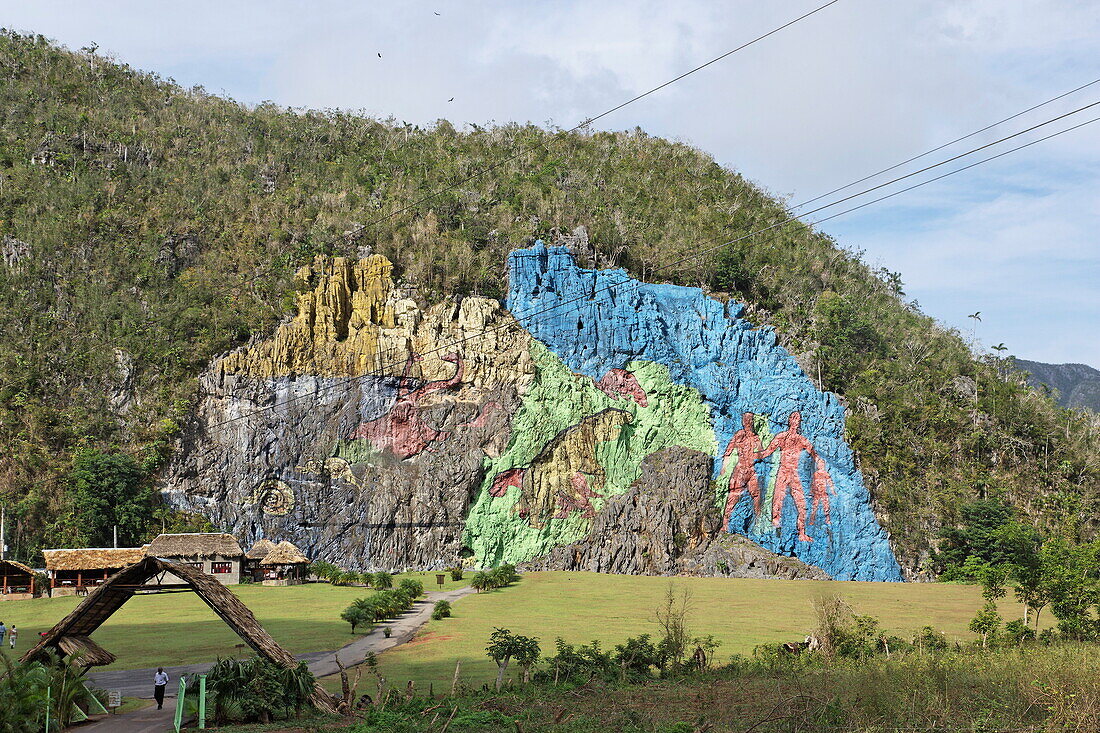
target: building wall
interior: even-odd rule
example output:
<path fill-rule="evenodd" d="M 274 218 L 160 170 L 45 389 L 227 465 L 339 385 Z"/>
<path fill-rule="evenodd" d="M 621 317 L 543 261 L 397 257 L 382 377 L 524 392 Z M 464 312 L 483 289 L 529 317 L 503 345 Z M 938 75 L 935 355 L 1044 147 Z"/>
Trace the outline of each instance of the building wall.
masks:
<path fill-rule="evenodd" d="M 204 558 L 186 557 L 165 557 L 161 558 L 171 562 L 192 565 L 206 573 L 211 575 L 224 585 L 235 585 L 240 583 L 241 575 L 242 557 L 233 558 L 218 556 Z M 186 583 L 182 579 L 168 572 L 159 584 L 173 585 Z M 230 564 L 230 571 L 226 573 L 213 573 L 214 565 L 222 562 Z M 156 582 L 156 578 L 149 582 Z"/>

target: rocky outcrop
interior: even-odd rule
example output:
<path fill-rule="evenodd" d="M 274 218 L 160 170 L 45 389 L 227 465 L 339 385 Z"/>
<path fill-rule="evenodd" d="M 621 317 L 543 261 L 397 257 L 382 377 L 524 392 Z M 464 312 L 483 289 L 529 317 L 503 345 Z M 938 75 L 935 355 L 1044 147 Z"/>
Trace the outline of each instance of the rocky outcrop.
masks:
<path fill-rule="evenodd" d="M 525 328 L 573 372 L 598 381 L 617 368 L 633 372 L 641 365 L 657 365 L 667 373 L 667 383 L 696 393 L 715 443 L 712 449 L 678 440 L 674 443 L 711 453 L 725 528 L 779 555 L 796 557 L 838 579 L 901 580 L 901 572 L 886 535 L 876 519 L 869 494 L 844 436 L 845 410 L 834 394 L 819 391 L 769 329 L 759 329 L 742 317 L 743 306 L 733 301 L 722 303 L 697 288 L 641 283 L 622 270 L 590 270 L 579 268 L 566 248 L 538 246 L 512 253 L 508 308 Z M 672 419 L 665 432 L 677 432 L 684 423 L 698 424 L 698 418 Z"/>
<path fill-rule="evenodd" d="M 510 420 L 520 392 L 531 379 L 530 338 L 495 300 L 469 298 L 422 311 L 393 288 L 385 258 L 371 257 L 353 265 L 339 258 L 320 258 L 299 273 L 298 315 L 268 339 L 224 356 L 202 375 L 198 414 L 166 475 L 163 490 L 171 502 L 182 509 L 200 512 L 249 543 L 263 537 L 294 542 L 310 556 L 334 560 L 355 568 L 441 567 L 457 560 L 471 495 L 484 477 L 483 459 L 500 453 L 510 441 Z"/>
<path fill-rule="evenodd" d="M 357 260 L 320 257 L 298 273 L 297 314 L 267 338 L 217 359 L 201 378 L 202 402 L 163 484 L 167 498 L 179 508 L 201 512 L 248 543 L 261 538 L 292 541 L 310 555 L 357 568 L 439 568 L 465 558 L 472 564 L 527 563 L 531 566 L 652 574 L 678 573 L 900 580 L 900 572 L 844 437 L 844 408 L 833 395 L 818 391 L 770 331 L 757 329 L 741 316 L 741 307 L 711 299 L 698 289 L 640 283 L 620 271 L 579 268 L 567 248 L 538 246 L 512 253 L 509 300 L 467 298 L 423 308 L 394 285 L 388 260 L 372 254 Z"/>
<path fill-rule="evenodd" d="M 723 575 L 733 577 L 761 577 L 829 579 L 825 572 L 796 560 L 776 555 L 743 538 L 736 538 L 723 532 L 720 511 L 713 503 L 712 455 L 674 446 L 649 455 L 642 463 L 641 476 L 626 493 L 609 500 L 593 521 L 589 533 L 583 540 L 553 550 L 546 556 L 521 565 L 524 570 L 570 570 L 643 575 Z"/>

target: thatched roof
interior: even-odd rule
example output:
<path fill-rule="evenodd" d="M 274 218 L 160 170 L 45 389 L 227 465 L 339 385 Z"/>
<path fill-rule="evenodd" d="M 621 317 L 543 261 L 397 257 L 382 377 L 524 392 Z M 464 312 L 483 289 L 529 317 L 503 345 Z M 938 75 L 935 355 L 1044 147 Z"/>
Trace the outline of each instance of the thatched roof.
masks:
<path fill-rule="evenodd" d="M 267 556 L 277 545 L 269 539 L 259 539 L 246 554 L 246 558 L 254 560 L 261 560 Z"/>
<path fill-rule="evenodd" d="M 25 574 L 34 575 L 34 570 L 28 566 L 19 562 L 12 560 L 0 560 L 0 575 L 9 574 L 10 576 L 11 570 L 6 571 L 3 566 L 10 566 L 15 572 Z"/>
<path fill-rule="evenodd" d="M 67 653 L 71 650 L 79 650 L 93 657 L 92 664 L 103 664 L 111 655 L 88 638 L 138 590 L 149 588 L 145 584 L 152 578 L 170 573 L 182 580 L 196 592 L 198 596 L 260 656 L 283 668 L 296 668 L 299 662 L 269 635 L 239 598 L 212 576 L 192 567 L 149 556 L 117 573 L 95 589 L 68 615 L 42 636 L 39 642 L 22 657 L 23 662 L 40 658 L 51 647 Z M 336 713 L 335 700 L 316 683 L 310 700 L 322 711 Z"/>
<path fill-rule="evenodd" d="M 237 557 L 243 554 L 239 544 L 233 535 L 222 533 L 188 533 L 184 534 L 161 534 L 145 547 L 146 555 L 161 558 L 181 558 L 204 557 Z"/>
<path fill-rule="evenodd" d="M 133 564 L 145 557 L 141 548 L 82 548 L 78 549 L 50 549 L 42 551 L 47 570 L 62 570 L 69 571 L 119 569 Z"/>
<path fill-rule="evenodd" d="M 103 648 L 86 636 L 66 636 L 60 638 L 57 645 L 64 654 L 78 657 L 81 664 L 91 666 L 101 666 L 113 663 L 118 658 Z"/>
<path fill-rule="evenodd" d="M 260 563 L 260 565 L 289 565 L 308 564 L 311 562 L 296 546 L 291 543 L 286 541 L 282 541 L 272 549 Z"/>

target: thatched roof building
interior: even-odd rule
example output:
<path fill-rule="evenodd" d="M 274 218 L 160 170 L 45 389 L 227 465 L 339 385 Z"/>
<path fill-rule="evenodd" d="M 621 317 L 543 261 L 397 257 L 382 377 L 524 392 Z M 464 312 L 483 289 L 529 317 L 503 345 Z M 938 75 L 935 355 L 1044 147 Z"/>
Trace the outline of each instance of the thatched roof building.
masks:
<path fill-rule="evenodd" d="M 259 539 L 248 551 L 245 555 L 246 559 L 258 561 L 263 560 L 276 546 L 277 544 L 267 539 Z"/>
<path fill-rule="evenodd" d="M 84 594 L 89 587 L 101 584 L 112 574 L 143 559 L 144 555 L 142 548 L 75 548 L 73 549 L 48 549 L 42 551 L 50 578 L 51 595 L 55 596 Z"/>
<path fill-rule="evenodd" d="M 47 571 L 67 571 L 118 570 L 140 561 L 144 556 L 143 548 L 82 548 L 78 549 L 48 549 L 42 551 Z"/>
<path fill-rule="evenodd" d="M 214 557 L 239 558 L 244 554 L 235 536 L 224 533 L 184 533 L 182 534 L 161 534 L 144 547 L 146 555 L 162 558 L 210 558 Z"/>
<path fill-rule="evenodd" d="M 307 565 L 311 562 L 296 546 L 291 543 L 286 541 L 282 541 L 269 552 L 260 563 L 262 566 L 272 566 Z"/>
<path fill-rule="evenodd" d="M 35 584 L 35 573 L 33 569 L 22 563 L 11 560 L 0 560 L 0 599 L 7 600 L 20 600 L 33 597 L 36 591 Z"/>
<path fill-rule="evenodd" d="M 90 666 L 114 662 L 115 656 L 91 640 L 90 636 L 138 590 L 146 589 L 149 579 L 170 574 L 181 579 L 259 655 L 279 666 L 292 669 L 298 667 L 298 661 L 269 635 L 245 604 L 213 577 L 186 564 L 169 562 L 150 556 L 116 574 L 91 592 L 86 599 L 42 637 L 38 643 L 23 656 L 24 661 L 40 658 L 48 648 L 56 648 L 66 653 L 81 652 L 83 664 Z M 317 682 L 310 700 L 323 711 L 336 712 L 335 701 Z"/>

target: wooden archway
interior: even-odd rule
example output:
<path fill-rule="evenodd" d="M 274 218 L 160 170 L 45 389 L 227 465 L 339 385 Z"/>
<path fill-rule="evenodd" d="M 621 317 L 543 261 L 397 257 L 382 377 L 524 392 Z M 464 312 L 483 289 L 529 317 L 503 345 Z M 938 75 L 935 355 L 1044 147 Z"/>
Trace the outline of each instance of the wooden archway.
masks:
<path fill-rule="evenodd" d="M 211 576 L 193 567 L 152 557 L 148 557 L 119 571 L 90 593 L 86 599 L 42 637 L 40 641 L 22 657 L 23 661 L 39 658 L 49 649 L 55 649 L 64 654 L 80 653 L 85 662 L 93 666 L 110 664 L 117 658 L 90 639 L 91 634 L 139 590 L 149 589 L 148 581 L 168 573 L 177 577 L 193 590 L 212 610 L 260 656 L 279 666 L 292 669 L 298 667 L 298 660 L 274 640 L 259 623 L 249 608 L 225 586 Z M 325 712 L 337 712 L 335 700 L 316 682 L 310 702 Z"/>

